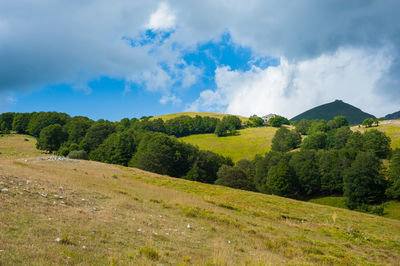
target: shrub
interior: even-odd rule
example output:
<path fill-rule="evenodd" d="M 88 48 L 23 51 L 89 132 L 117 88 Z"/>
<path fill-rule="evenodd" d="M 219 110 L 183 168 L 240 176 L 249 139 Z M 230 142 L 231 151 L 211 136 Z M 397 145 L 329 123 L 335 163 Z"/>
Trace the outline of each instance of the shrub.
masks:
<path fill-rule="evenodd" d="M 269 125 L 273 127 L 279 127 L 284 124 L 289 125 L 290 123 L 288 119 L 282 116 L 276 116 L 271 118 L 270 118 L 268 122 Z"/>
<path fill-rule="evenodd" d="M 75 151 L 71 151 L 68 155 L 69 158 L 74 159 L 81 159 L 86 160 L 88 159 L 88 155 L 87 155 L 86 151 L 82 150 L 73 150 Z"/>
<path fill-rule="evenodd" d="M 159 256 L 157 250 L 152 247 L 148 246 L 144 247 L 143 246 L 140 250 L 140 255 L 143 255 L 147 257 L 148 259 L 153 260 L 158 260 Z"/>

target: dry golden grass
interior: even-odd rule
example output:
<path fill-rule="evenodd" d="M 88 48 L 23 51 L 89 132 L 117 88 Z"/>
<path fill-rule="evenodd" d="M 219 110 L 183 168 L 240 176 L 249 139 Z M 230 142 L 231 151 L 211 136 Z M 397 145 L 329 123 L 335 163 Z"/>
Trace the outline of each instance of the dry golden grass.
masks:
<path fill-rule="evenodd" d="M 0 135 L 0 159 L 24 157 L 39 156 L 43 155 L 43 152 L 36 149 L 36 138 L 26 135 L 21 135 L 9 134 L 7 135 Z"/>
<path fill-rule="evenodd" d="M 337 264 L 397 264 L 400 259 L 400 221 L 304 202 L 167 177 L 135 169 L 95 162 L 74 160 L 66 161 L 38 160 L 36 156 L 30 159 L 9 158 L 5 156 L 0 159 L 0 186 L 9 188 L 9 192 L 0 194 L 0 265 L 32 264 L 37 265 L 71 264 L 86 265 L 150 265 L 165 264 L 194 265 Z"/>

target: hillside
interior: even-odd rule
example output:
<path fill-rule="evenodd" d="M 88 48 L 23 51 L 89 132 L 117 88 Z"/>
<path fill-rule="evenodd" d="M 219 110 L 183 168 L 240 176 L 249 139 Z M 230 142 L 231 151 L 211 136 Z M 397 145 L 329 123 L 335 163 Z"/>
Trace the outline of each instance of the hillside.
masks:
<path fill-rule="evenodd" d="M 257 128 L 249 128 L 238 130 L 238 135 L 222 137 L 218 137 L 214 134 L 203 134 L 193 135 L 181 138 L 182 141 L 198 146 L 202 150 L 209 150 L 225 156 L 231 157 L 234 162 L 238 161 L 241 159 L 252 159 L 257 154 L 264 154 L 271 149 L 271 142 L 277 128 L 271 127 L 261 127 Z"/>
<path fill-rule="evenodd" d="M 395 264 L 400 260 L 400 221 L 356 212 L 277 197 L 188 181 L 154 174 L 136 169 L 88 161 L 61 159 L 42 154 L 38 158 L 38 152 L 33 149 L 35 140 L 29 137 L 12 135 L 0 138 L 0 180 L 1 184 L 0 205 L 0 265 L 45 264 L 119 265 L 194 264 L 198 265 L 269 264 Z M 19 144 L 14 151 L 8 152 L 9 143 Z"/>
<path fill-rule="evenodd" d="M 375 118 L 373 115 L 366 113 L 359 109 L 355 107 L 340 100 L 336 100 L 333 102 L 325 104 L 315 107 L 296 116 L 291 119 L 293 121 L 299 121 L 302 119 L 306 119 L 310 120 L 315 119 L 323 119 L 327 121 L 332 120 L 336 116 L 345 116 L 350 124 L 361 124 L 365 119 L 370 117 Z"/>
<path fill-rule="evenodd" d="M 400 120 L 399 119 L 395 120 L 380 121 L 379 126 L 375 127 L 366 128 L 361 126 L 354 126 L 350 128 L 354 131 L 358 131 L 363 132 L 366 130 L 376 129 L 386 133 L 391 139 L 391 145 L 392 149 L 399 148 L 400 148 Z"/>
<path fill-rule="evenodd" d="M 399 119 L 400 117 L 400 111 L 396 112 L 395 112 L 391 114 L 386 115 L 385 118 L 385 119 L 390 120 Z"/>
<path fill-rule="evenodd" d="M 196 115 L 203 116 L 208 116 L 210 117 L 222 119 L 225 115 L 226 116 L 230 114 L 215 113 L 211 112 L 183 112 L 179 113 L 176 113 L 164 115 L 156 116 L 151 119 L 156 119 L 161 118 L 165 121 L 171 119 L 184 115 L 192 117 L 195 117 Z M 248 119 L 249 118 L 237 115 L 242 121 L 247 121 Z"/>

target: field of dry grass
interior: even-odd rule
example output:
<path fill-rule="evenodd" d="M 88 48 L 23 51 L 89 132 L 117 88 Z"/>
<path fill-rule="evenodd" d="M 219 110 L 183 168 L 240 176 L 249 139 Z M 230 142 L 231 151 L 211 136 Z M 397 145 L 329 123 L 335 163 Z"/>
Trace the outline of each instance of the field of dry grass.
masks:
<path fill-rule="evenodd" d="M 192 117 L 195 117 L 196 115 L 203 116 L 207 116 L 215 118 L 221 119 L 225 116 L 230 115 L 228 114 L 217 113 L 209 112 L 182 112 L 180 113 L 176 113 L 164 115 L 157 116 L 152 118 L 152 119 L 156 119 L 161 118 L 165 121 L 171 119 L 184 115 Z M 249 120 L 247 119 L 249 118 L 237 115 L 235 116 L 238 116 L 243 122 Z"/>
<path fill-rule="evenodd" d="M 136 169 L 88 161 L 48 159 L 37 158 L 44 155 L 31 149 L 35 140 L 24 141 L 25 136 L 10 136 L 0 142 L 1 155 L 0 162 L 0 190 L 7 188 L 8 192 L 0 191 L 0 265 L 43 265 L 66 264 L 91 265 L 156 265 L 163 264 L 195 265 L 335 264 L 362 265 L 369 264 L 397 264 L 400 260 L 400 221 L 316 204 L 188 181 L 150 173 Z M 5 148 L 10 142 L 18 148 L 9 151 Z"/>
<path fill-rule="evenodd" d="M 391 145 L 392 149 L 399 148 L 400 148 L 400 119 L 396 119 L 398 120 L 391 120 L 381 121 L 378 127 L 364 128 L 366 127 L 360 126 L 353 126 L 352 129 L 354 131 L 358 130 L 356 131 L 364 132 L 365 130 L 376 129 L 386 133 L 391 139 Z"/>

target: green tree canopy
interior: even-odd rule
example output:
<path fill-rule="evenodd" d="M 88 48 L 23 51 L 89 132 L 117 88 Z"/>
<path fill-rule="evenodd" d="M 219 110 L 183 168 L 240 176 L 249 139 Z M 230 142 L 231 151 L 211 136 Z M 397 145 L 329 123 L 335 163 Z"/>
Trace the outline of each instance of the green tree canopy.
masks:
<path fill-rule="evenodd" d="M 27 131 L 31 135 L 37 137 L 39 137 L 41 130 L 46 127 L 50 125 L 58 124 L 62 126 L 65 125 L 70 118 L 67 114 L 63 113 L 51 112 L 41 112 L 39 113 L 33 113 L 29 122 Z"/>
<path fill-rule="evenodd" d="M 280 160 L 278 164 L 270 167 L 268 173 L 268 174 L 265 186 L 265 191 L 272 194 L 288 197 L 295 197 L 298 193 L 298 181 L 295 174 L 294 170 L 290 167 L 288 161 L 285 159 Z"/>
<path fill-rule="evenodd" d="M 398 147 L 393 153 L 390 163 L 389 174 L 389 185 L 386 194 L 389 198 L 400 200 L 400 150 Z"/>
<path fill-rule="evenodd" d="M 303 119 L 301 120 L 295 124 L 296 129 L 300 134 L 305 135 L 306 135 L 309 130 L 311 125 L 311 121 L 309 120 Z"/>
<path fill-rule="evenodd" d="M 362 123 L 363 126 L 367 127 L 371 127 L 374 121 L 374 119 L 370 118 L 366 118 Z"/>
<path fill-rule="evenodd" d="M 301 149 L 324 149 L 326 145 L 327 135 L 325 132 L 318 131 L 318 132 L 313 133 L 305 138 L 301 147 Z"/>
<path fill-rule="evenodd" d="M 289 162 L 290 167 L 293 168 L 297 177 L 303 193 L 308 196 L 319 193 L 321 188 L 321 184 L 319 168 L 316 157 L 315 151 L 311 150 L 304 150 L 302 151 L 294 152 Z"/>
<path fill-rule="evenodd" d="M 54 124 L 46 127 L 41 130 L 39 138 L 37 142 L 36 146 L 38 149 L 45 150 L 51 152 L 58 150 L 60 146 L 67 138 L 68 137 L 66 133 L 62 130 L 62 126 L 58 124 Z"/>
<path fill-rule="evenodd" d="M 367 131 L 363 134 L 364 136 L 364 141 L 363 146 L 364 150 L 370 150 L 374 151 L 376 155 L 380 158 L 385 158 L 389 156 L 391 151 L 391 145 L 390 147 L 391 139 L 383 132 L 379 131 L 375 129 L 372 129 Z"/>
<path fill-rule="evenodd" d="M 195 154 L 197 149 L 194 146 L 180 142 L 176 138 L 168 136 L 164 134 L 156 133 L 149 133 L 142 138 L 138 146 L 137 151 L 128 165 L 156 173 L 163 174 L 175 177 L 182 177 L 189 171 L 195 160 Z"/>
<path fill-rule="evenodd" d="M 186 179 L 206 183 L 214 183 L 217 178 L 217 173 L 219 169 L 222 165 L 226 165 L 231 166 L 233 165 L 231 158 L 226 158 L 220 155 L 214 153 L 210 151 L 198 151 L 197 156 L 196 154 L 196 159 L 192 167 L 186 175 L 185 177 Z"/>
<path fill-rule="evenodd" d="M 290 123 L 288 119 L 282 116 L 277 116 L 273 117 L 268 120 L 268 124 L 273 127 L 280 127 L 285 124 L 285 125 L 289 125 Z"/>
<path fill-rule="evenodd" d="M 85 136 L 80 143 L 80 147 L 89 153 L 91 151 L 96 149 L 108 136 L 114 132 L 114 126 L 112 123 L 108 122 L 96 122 L 88 129 Z"/>
<path fill-rule="evenodd" d="M 133 131 L 122 131 L 124 132 L 114 133 L 108 136 L 105 140 L 98 148 L 94 150 L 89 154 L 89 158 L 92 160 L 100 161 L 108 163 L 118 164 L 122 165 L 127 166 L 132 157 L 136 150 L 136 143 Z"/>
<path fill-rule="evenodd" d="M 12 129 L 16 131 L 16 132 L 20 134 L 24 134 L 27 133 L 28 125 L 31 117 L 31 113 L 19 113 L 15 115 L 12 125 Z"/>
<path fill-rule="evenodd" d="M 289 130 L 289 129 L 285 127 L 280 127 L 276 132 L 273 139 L 272 140 L 272 145 L 271 147 L 273 151 L 275 151 L 286 152 L 296 148 L 301 144 L 301 135 L 295 130 Z"/>
<path fill-rule="evenodd" d="M 354 162 L 352 163 L 350 168 L 345 171 L 344 178 L 344 196 L 346 196 L 348 201 L 347 204 L 349 208 L 355 208 L 364 204 L 370 204 L 377 203 L 384 199 L 385 194 L 386 182 L 383 176 L 380 172 L 381 168 L 381 162 L 378 157 L 377 158 L 373 152 L 370 151 L 366 152 L 359 152 Z"/>
<path fill-rule="evenodd" d="M 222 165 L 217 174 L 218 178 L 215 182 L 215 184 L 220 185 L 226 186 L 238 189 L 249 190 L 255 190 L 254 183 L 253 185 L 253 180 L 240 168 L 236 166 L 232 166 Z"/>

